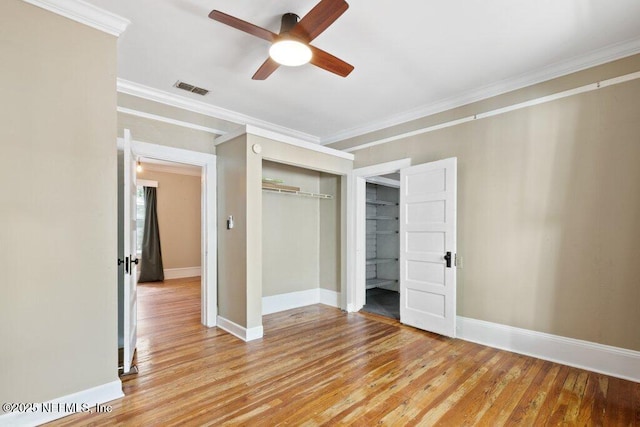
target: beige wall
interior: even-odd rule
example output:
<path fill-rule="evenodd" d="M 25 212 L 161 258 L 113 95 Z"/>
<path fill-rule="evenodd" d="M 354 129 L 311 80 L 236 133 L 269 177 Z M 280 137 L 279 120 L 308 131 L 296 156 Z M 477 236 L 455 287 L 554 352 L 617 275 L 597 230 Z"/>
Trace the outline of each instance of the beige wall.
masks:
<path fill-rule="evenodd" d="M 319 206 L 321 201 L 316 198 L 294 196 L 263 191 L 262 195 L 263 209 L 262 213 L 263 233 L 262 243 L 263 251 L 263 296 L 267 296 L 319 288 Z M 264 161 L 262 167 L 262 177 L 282 179 L 285 185 L 297 186 L 305 191 L 319 193 L 319 172 L 267 161 Z"/>
<path fill-rule="evenodd" d="M 215 135 L 200 131 L 185 128 L 153 120 L 118 113 L 118 136 L 123 138 L 123 130 L 127 129 L 131 130 L 132 138 L 137 141 L 145 142 L 204 153 L 215 154 L 215 149 L 213 143 Z"/>
<path fill-rule="evenodd" d="M 640 118 L 640 80 L 634 81 L 417 136 L 355 152 L 357 167 L 408 157 L 416 164 L 454 156 L 458 157 L 458 250 L 464 264 L 458 271 L 458 315 L 625 348 L 639 350 L 640 298 L 640 264 L 633 259 L 640 251 Z M 640 70 L 640 61 L 636 57 L 574 75 L 576 86 L 584 84 L 587 77 L 596 81 L 601 78 Z M 558 82 L 550 82 L 537 89 L 543 92 Z M 572 85 L 567 77 L 560 81 L 565 88 Z M 463 113 L 455 111 L 444 114 L 453 117 Z M 529 88 L 525 91 L 532 94 L 537 88 Z M 484 105 L 499 101 L 489 99 Z"/>
<path fill-rule="evenodd" d="M 126 109 L 150 114 L 164 118 L 168 118 L 182 122 L 219 130 L 225 132 L 231 131 L 238 128 L 239 124 L 202 114 L 186 109 L 176 107 L 142 98 L 125 93 L 120 92 L 117 94 L 118 106 Z M 176 96 L 181 98 L 194 96 L 186 92 L 179 91 L 172 88 L 164 89 L 168 91 L 174 90 Z M 206 101 L 207 97 L 201 98 Z M 193 101 L 198 102 L 197 98 Z M 132 115 L 128 113 L 121 114 Z"/>
<path fill-rule="evenodd" d="M 320 274 L 319 281 L 320 287 L 326 289 L 338 292 L 341 292 L 341 259 L 342 255 L 341 246 L 341 177 L 336 175 L 320 173 L 320 193 L 332 195 L 333 199 L 320 200 L 320 225 L 319 230 L 320 246 L 319 250 L 320 260 L 319 270 Z"/>
<path fill-rule="evenodd" d="M 247 173 L 246 178 L 246 191 L 247 203 L 246 220 L 247 239 L 246 243 L 247 277 L 247 328 L 262 327 L 262 267 L 263 263 L 262 242 L 263 233 L 262 228 L 262 191 L 261 187 L 262 177 L 262 156 L 253 152 L 251 148 L 251 135 L 247 135 L 245 148 Z"/>
<path fill-rule="evenodd" d="M 157 192 L 157 209 L 161 243 L 163 264 L 165 269 L 196 267 L 201 267 L 201 180 L 199 176 L 194 176 L 149 170 L 153 165 L 145 165 L 143 172 L 138 174 L 138 179 L 158 181 L 159 186 Z"/>
<path fill-rule="evenodd" d="M 218 231 L 218 297 L 219 315 L 247 328 L 247 196 L 246 134 L 235 139 L 217 146 L 217 191 Z M 229 215 L 233 215 L 235 225 L 233 229 L 227 230 L 226 222 Z"/>
<path fill-rule="evenodd" d="M 0 1 L 0 91 L 2 95 L 0 137 L 3 151 L 0 160 L 0 287 L 2 294 L 0 301 L 0 402 L 41 402 L 112 382 L 117 380 L 117 280 L 116 105 L 116 38 L 18 0 Z"/>
<path fill-rule="evenodd" d="M 134 140 L 206 153 L 215 154 L 214 140 L 218 135 L 201 130 L 199 130 L 125 113 L 119 112 L 117 116 L 118 126 L 118 135 L 122 138 L 124 129 L 130 129 Z M 118 106 L 123 108 L 183 122 L 226 131 L 236 128 L 238 125 L 227 122 L 200 114 L 172 107 L 126 94 L 118 93 L 117 98 Z"/>

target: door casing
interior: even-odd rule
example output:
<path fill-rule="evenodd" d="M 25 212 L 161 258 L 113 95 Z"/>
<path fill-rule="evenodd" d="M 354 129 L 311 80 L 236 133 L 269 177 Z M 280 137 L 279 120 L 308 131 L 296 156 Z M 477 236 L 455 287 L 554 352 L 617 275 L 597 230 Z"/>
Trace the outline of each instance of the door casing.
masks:
<path fill-rule="evenodd" d="M 349 194 L 347 208 L 347 221 L 348 225 L 347 242 L 347 260 L 348 274 L 346 297 L 346 312 L 357 312 L 364 306 L 366 297 L 366 223 L 365 219 L 366 205 L 366 178 L 381 175 L 398 172 L 400 169 L 411 166 L 411 158 L 400 160 L 354 169 L 349 176 L 348 189 Z"/>
<path fill-rule="evenodd" d="M 202 167 L 201 180 L 201 263 L 202 267 L 201 286 L 201 323 L 208 327 L 216 326 L 217 312 L 217 234 L 216 181 L 216 155 L 198 152 L 132 140 L 131 147 L 136 156 L 180 163 Z M 125 146 L 123 138 L 118 138 L 118 148 Z"/>
<path fill-rule="evenodd" d="M 357 312 L 364 306 L 366 298 L 366 221 L 365 217 L 366 207 L 366 178 L 397 172 L 401 169 L 412 166 L 410 157 L 399 160 L 373 165 L 353 170 L 348 179 L 347 232 L 347 283 L 345 307 L 347 312 Z"/>

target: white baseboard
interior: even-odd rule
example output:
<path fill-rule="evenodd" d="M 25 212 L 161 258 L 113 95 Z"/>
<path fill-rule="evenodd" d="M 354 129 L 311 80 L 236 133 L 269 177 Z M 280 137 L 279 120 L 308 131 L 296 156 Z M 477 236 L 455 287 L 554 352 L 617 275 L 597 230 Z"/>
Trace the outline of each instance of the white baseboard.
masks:
<path fill-rule="evenodd" d="M 263 327 L 261 326 L 248 329 L 233 322 L 221 316 L 217 316 L 217 324 L 216 326 L 237 337 L 241 339 L 246 342 L 247 341 L 258 339 L 263 337 Z"/>
<path fill-rule="evenodd" d="M 334 307 L 340 308 L 341 304 L 341 293 L 334 291 L 322 288 L 319 289 L 320 295 L 320 303 L 326 305 Z"/>
<path fill-rule="evenodd" d="M 306 306 L 320 303 L 335 307 L 340 307 L 340 293 L 322 288 L 316 288 L 307 290 L 263 297 L 262 300 L 262 314 L 265 315 Z"/>
<path fill-rule="evenodd" d="M 266 296 L 262 298 L 262 314 L 265 315 L 305 306 L 316 304 L 320 302 L 319 288 L 295 292 L 270 296 Z"/>
<path fill-rule="evenodd" d="M 164 276 L 165 280 L 170 279 L 176 279 L 181 278 L 201 276 L 201 267 L 187 267 L 183 268 L 164 269 Z"/>
<path fill-rule="evenodd" d="M 36 426 L 79 412 L 96 411 L 96 405 L 107 406 L 105 403 L 123 397 L 121 380 L 117 380 L 112 382 L 58 398 L 42 403 L 35 403 L 29 409 L 34 408 L 34 412 L 20 412 L 6 413 L 0 416 L 0 425 L 15 426 Z"/>
<path fill-rule="evenodd" d="M 262 314 L 265 315 L 300 307 L 321 303 L 329 306 L 340 307 L 340 293 L 322 288 L 313 289 L 271 296 L 262 297 Z M 256 339 L 263 338 L 263 326 L 247 329 L 221 316 L 217 316 L 217 326 L 235 336 L 245 341 L 250 341 Z"/>
<path fill-rule="evenodd" d="M 459 316 L 457 320 L 457 337 L 464 340 L 473 342 L 566 365 L 588 370 L 640 383 L 640 352 L 636 351 L 538 332 Z"/>
<path fill-rule="evenodd" d="M 346 310 L 348 313 L 352 313 L 360 311 L 363 307 L 364 306 L 359 306 L 359 308 L 356 304 L 352 303 L 348 303 L 346 309 Z"/>

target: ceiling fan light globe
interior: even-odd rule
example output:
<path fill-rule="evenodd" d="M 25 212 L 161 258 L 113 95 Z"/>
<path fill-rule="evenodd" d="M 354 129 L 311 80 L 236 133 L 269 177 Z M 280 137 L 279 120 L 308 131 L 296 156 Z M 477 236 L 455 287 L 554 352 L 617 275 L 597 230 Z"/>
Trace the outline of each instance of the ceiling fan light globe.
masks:
<path fill-rule="evenodd" d="M 278 41 L 273 44 L 270 49 L 269 52 L 270 57 L 279 64 L 287 66 L 298 66 L 306 64 L 311 60 L 312 54 L 311 49 L 303 43 L 293 40 L 288 39 Z"/>

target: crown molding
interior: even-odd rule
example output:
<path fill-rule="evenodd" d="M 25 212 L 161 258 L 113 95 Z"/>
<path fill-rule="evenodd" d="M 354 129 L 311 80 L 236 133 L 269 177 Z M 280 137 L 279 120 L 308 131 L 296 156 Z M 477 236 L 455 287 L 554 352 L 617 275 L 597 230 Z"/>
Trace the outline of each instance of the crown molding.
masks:
<path fill-rule="evenodd" d="M 130 21 L 120 16 L 80 0 L 22 0 L 25 2 L 91 27 L 112 35 L 119 37 L 126 29 Z"/>
<path fill-rule="evenodd" d="M 278 125 L 230 110 L 219 107 L 200 101 L 194 100 L 150 87 L 119 78 L 117 79 L 117 88 L 118 92 L 179 108 L 242 125 L 250 125 L 269 130 L 282 135 L 287 135 L 296 139 L 319 145 L 320 141 L 319 137 Z"/>
<path fill-rule="evenodd" d="M 349 129 L 321 139 L 320 144 L 326 145 L 367 134 L 456 108 L 516 90 L 564 76 L 569 74 L 627 57 L 635 54 L 640 53 L 640 39 L 634 39 L 608 46 L 581 56 L 572 58 L 510 79 L 506 79 L 475 90 L 469 91 L 461 95 L 416 108 L 387 118 Z"/>

